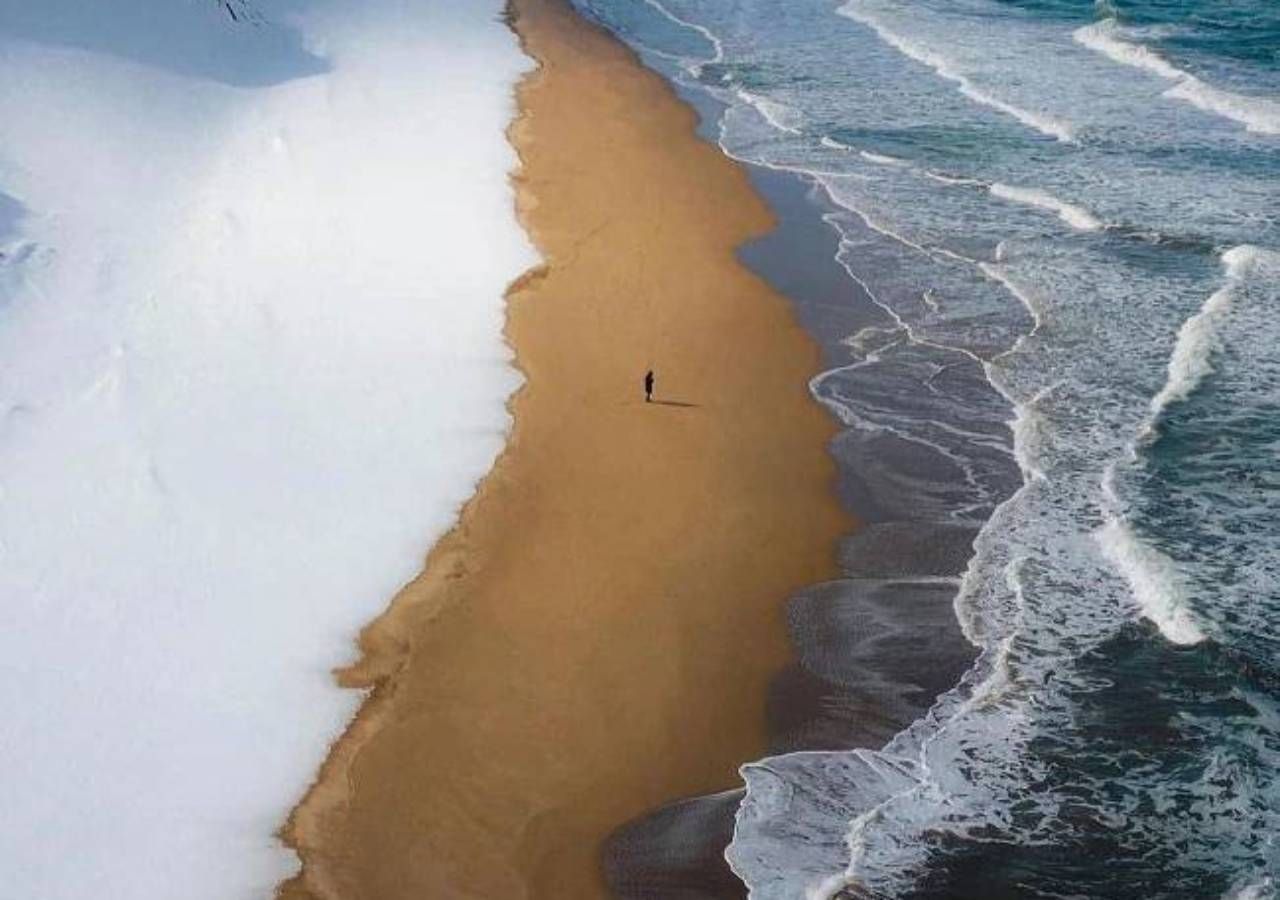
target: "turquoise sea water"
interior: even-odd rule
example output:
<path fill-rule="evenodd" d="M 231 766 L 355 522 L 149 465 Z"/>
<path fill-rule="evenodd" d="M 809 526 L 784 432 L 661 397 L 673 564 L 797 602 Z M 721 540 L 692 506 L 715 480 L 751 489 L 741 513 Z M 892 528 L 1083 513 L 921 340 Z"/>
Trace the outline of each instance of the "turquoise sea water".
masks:
<path fill-rule="evenodd" d="M 581 0 L 581 5 L 687 90 L 707 92 L 724 104 L 717 139 L 732 157 L 813 178 L 833 203 L 827 222 L 841 235 L 839 260 L 878 310 L 878 324 L 841 337 L 844 356 L 813 381 L 813 391 L 848 428 L 838 447 L 855 459 L 874 459 L 898 495 L 881 494 L 872 519 L 916 517 L 982 527 L 968 571 L 956 585 L 956 615 L 982 654 L 965 679 L 883 749 L 789 754 L 746 769 L 749 791 L 728 856 L 756 897 L 1274 897 L 1280 889 L 1280 249 L 1280 6 L 1269 0 L 912 0 Z"/>

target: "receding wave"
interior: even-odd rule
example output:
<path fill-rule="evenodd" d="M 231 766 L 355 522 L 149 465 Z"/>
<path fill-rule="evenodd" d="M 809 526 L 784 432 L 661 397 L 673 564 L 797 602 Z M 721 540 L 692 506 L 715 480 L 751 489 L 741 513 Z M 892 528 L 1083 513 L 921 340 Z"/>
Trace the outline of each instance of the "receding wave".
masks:
<path fill-rule="evenodd" d="M 1203 110 L 1240 123 L 1252 132 L 1273 135 L 1280 134 L 1280 103 L 1270 98 L 1238 94 L 1215 87 L 1174 65 L 1146 46 L 1125 40 L 1117 34 L 1118 26 L 1114 19 L 1109 18 L 1076 30 L 1072 35 L 1077 42 L 1110 58 L 1118 63 L 1143 70 L 1177 83 L 1163 92 L 1163 96 L 1183 101 Z"/>

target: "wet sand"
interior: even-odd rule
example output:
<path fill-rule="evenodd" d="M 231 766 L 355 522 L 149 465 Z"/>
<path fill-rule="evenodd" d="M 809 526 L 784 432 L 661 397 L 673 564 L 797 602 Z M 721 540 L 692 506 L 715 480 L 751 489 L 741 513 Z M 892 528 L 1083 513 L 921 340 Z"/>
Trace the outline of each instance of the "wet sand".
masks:
<path fill-rule="evenodd" d="M 836 576 L 835 541 L 853 526 L 834 498 L 835 469 L 825 449 L 836 428 L 807 392 L 807 379 L 820 367 L 819 349 L 795 323 L 789 303 L 736 260 L 734 248 L 771 228 L 771 216 L 741 169 L 695 135 L 695 114 L 614 39 L 575 16 L 561 0 L 517 0 L 515 28 L 542 68 L 522 83 L 511 137 L 523 161 L 517 182 L 520 216 L 547 261 L 510 290 L 507 334 L 528 381 L 512 403 L 514 425 L 507 449 L 417 578 L 361 636 L 362 661 L 341 675 L 344 685 L 373 690 L 285 830 L 305 867 L 280 893 L 291 898 L 604 897 L 599 858 L 602 841 L 618 826 L 677 797 L 735 788 L 737 765 L 766 751 L 766 696 L 771 678 L 789 662 L 783 601 L 798 588 Z M 657 370 L 659 403 L 644 404 L 639 381 L 649 366 Z"/>
<path fill-rule="evenodd" d="M 846 429 L 834 444 L 840 495 L 860 515 L 859 531 L 842 541 L 839 556 L 840 578 L 807 587 L 788 600 L 787 617 L 794 661 L 773 678 L 768 693 L 768 754 L 861 747 L 876 749 L 918 717 L 972 665 L 977 649 L 963 636 L 954 609 L 955 584 L 968 564 L 977 523 L 929 517 L 930 502 L 908 490 L 894 492 L 891 480 L 869 478 L 866 454 L 839 452 Z M 836 211 L 811 179 L 792 173 L 748 166 L 747 173 L 778 219 L 775 229 L 738 249 L 738 257 L 788 298 L 801 324 L 824 349 L 824 368 L 844 365 L 850 358 L 843 338 L 868 325 L 884 325 L 883 314 L 837 261 L 838 237 L 823 217 Z M 604 856 L 607 879 L 617 900 L 742 900 L 747 892 L 723 859 L 743 792 L 739 790 L 680 800 L 621 826 L 606 843 Z M 721 111 L 694 91 L 683 95 L 711 122 Z M 918 484 L 926 488 L 955 477 L 949 468 L 942 467 Z M 912 402 L 890 396 L 890 402 Z"/>

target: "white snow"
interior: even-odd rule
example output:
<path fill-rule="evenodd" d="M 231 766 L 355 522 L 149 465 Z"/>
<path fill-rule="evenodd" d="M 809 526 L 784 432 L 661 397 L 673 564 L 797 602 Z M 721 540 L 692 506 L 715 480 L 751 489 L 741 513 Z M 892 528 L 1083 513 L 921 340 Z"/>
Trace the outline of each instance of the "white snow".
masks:
<path fill-rule="evenodd" d="M 335 688 L 329 670 L 352 659 L 354 636 L 413 574 L 500 449 L 508 422 L 503 403 L 519 382 L 501 335 L 504 286 L 535 259 L 515 220 L 507 173 L 516 162 L 503 134 L 513 112 L 512 83 L 529 64 L 499 19 L 501 0 L 253 0 L 266 22 L 235 24 L 209 0 L 0 0 L 0 806 L 0 895 L 13 898 L 146 900 L 263 898 L 296 861 L 273 837 L 360 698 Z"/>

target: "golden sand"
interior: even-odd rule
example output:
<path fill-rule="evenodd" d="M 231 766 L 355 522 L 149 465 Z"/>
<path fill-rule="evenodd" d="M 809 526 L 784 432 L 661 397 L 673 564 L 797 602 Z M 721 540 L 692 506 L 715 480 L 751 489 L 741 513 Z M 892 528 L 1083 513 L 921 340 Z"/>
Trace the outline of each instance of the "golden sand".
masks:
<path fill-rule="evenodd" d="M 789 591 L 834 574 L 833 543 L 850 525 L 831 494 L 835 468 L 824 450 L 835 428 L 806 392 L 819 352 L 793 320 L 788 303 L 735 260 L 734 247 L 771 228 L 771 216 L 740 168 L 694 135 L 695 114 L 616 40 L 577 17 L 562 0 L 516 0 L 516 29 L 540 68 L 517 89 L 521 113 L 510 132 L 524 165 L 516 177 L 520 216 L 547 262 L 510 288 L 507 334 L 528 381 L 513 401 L 514 426 L 507 448 L 450 533 L 430 553 L 424 571 L 361 636 L 362 662 L 340 675 L 343 685 L 375 688 L 285 829 L 305 865 L 281 895 L 353 900 L 604 896 L 597 855 L 602 838 L 626 820 L 678 797 L 735 786 L 737 765 L 763 751 L 765 686 L 788 657 L 781 609 Z M 657 371 L 658 398 L 687 405 L 644 404 L 640 380 L 650 365 Z"/>

